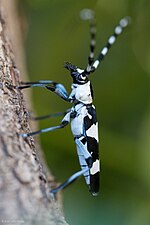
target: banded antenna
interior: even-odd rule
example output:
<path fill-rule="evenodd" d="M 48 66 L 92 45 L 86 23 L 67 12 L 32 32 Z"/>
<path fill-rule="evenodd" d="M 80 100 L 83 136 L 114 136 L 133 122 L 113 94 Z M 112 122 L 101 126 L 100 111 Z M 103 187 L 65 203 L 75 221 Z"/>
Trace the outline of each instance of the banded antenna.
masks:
<path fill-rule="evenodd" d="M 82 11 L 81 9 L 80 16 L 82 20 L 89 20 L 90 24 L 90 53 L 88 59 L 88 64 L 85 70 L 84 69 L 84 74 L 86 75 L 90 73 L 92 68 L 92 65 L 94 61 L 94 52 L 96 44 L 95 35 L 96 37 L 96 27 L 95 12 L 90 9 L 83 9 Z"/>
<path fill-rule="evenodd" d="M 120 20 L 118 25 L 115 27 L 113 35 L 111 35 L 108 39 L 106 44 L 102 49 L 99 54 L 96 60 L 94 62 L 94 52 L 96 44 L 95 35 L 96 37 L 96 30 L 95 15 L 94 11 L 93 11 L 90 9 L 83 9 L 82 11 L 81 9 L 80 15 L 81 19 L 85 20 L 89 20 L 90 24 L 90 53 L 88 59 L 88 64 L 86 68 L 83 73 L 83 76 L 86 76 L 93 72 L 97 69 L 101 62 L 107 54 L 112 45 L 115 43 L 117 38 L 129 24 L 131 22 L 131 18 L 129 16 L 125 17 Z"/>

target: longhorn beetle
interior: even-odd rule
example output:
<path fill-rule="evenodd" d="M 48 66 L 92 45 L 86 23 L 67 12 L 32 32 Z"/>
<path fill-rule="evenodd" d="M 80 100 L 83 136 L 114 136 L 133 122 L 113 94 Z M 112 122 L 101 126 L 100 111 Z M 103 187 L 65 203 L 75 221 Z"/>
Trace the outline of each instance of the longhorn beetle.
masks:
<path fill-rule="evenodd" d="M 94 62 L 95 38 L 96 30 L 95 25 L 95 21 L 93 11 L 87 9 L 83 9 L 81 14 L 83 19 L 88 19 L 90 22 L 90 53 L 88 59 L 88 64 L 85 69 L 81 69 L 74 65 L 70 63 L 66 62 L 64 66 L 68 71 L 69 69 L 73 82 L 71 86 L 72 90 L 69 96 L 63 85 L 50 80 L 42 80 L 35 82 L 21 82 L 21 86 L 14 87 L 18 89 L 23 89 L 33 87 L 40 87 L 48 89 L 56 94 L 64 100 L 73 104 L 72 108 L 63 113 L 59 113 L 42 117 L 34 118 L 37 119 L 42 119 L 56 116 L 65 115 L 60 124 L 56 126 L 50 127 L 36 131 L 31 133 L 26 133 L 20 135 L 25 138 L 38 134 L 51 131 L 58 129 L 63 128 L 71 122 L 71 128 L 74 138 L 81 167 L 80 171 L 75 173 L 59 186 L 52 190 L 51 189 L 51 193 L 55 194 L 59 191 L 67 186 L 78 178 L 79 176 L 84 175 L 86 183 L 87 184 L 92 195 L 95 196 L 99 193 L 99 178 L 100 168 L 98 146 L 98 127 L 95 108 L 92 103 L 93 99 L 93 92 L 92 88 L 91 83 L 88 78 L 90 74 L 94 72 L 98 67 L 108 52 L 108 51 L 115 42 L 117 38 L 122 32 L 125 27 L 129 24 L 129 19 L 130 18 L 126 17 L 120 20 L 119 24 L 115 27 L 113 35 L 110 36 L 105 46 L 103 47 L 95 61 Z"/>

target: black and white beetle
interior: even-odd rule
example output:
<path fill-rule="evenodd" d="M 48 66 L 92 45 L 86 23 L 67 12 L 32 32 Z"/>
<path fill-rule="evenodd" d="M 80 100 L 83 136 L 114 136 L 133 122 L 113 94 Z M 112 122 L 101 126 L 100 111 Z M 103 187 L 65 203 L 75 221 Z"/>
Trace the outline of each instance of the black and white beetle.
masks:
<path fill-rule="evenodd" d="M 95 108 L 92 103 L 93 99 L 93 92 L 92 88 L 91 83 L 87 77 L 96 70 L 112 45 L 113 45 L 117 38 L 122 32 L 125 27 L 129 24 L 129 17 L 122 18 L 119 23 L 115 28 L 113 35 L 110 36 L 106 45 L 102 49 L 96 60 L 94 62 L 95 36 L 96 31 L 94 19 L 92 11 L 87 9 L 82 11 L 83 19 L 90 19 L 90 34 L 91 38 L 90 43 L 90 52 L 88 60 L 88 66 L 83 70 L 78 68 L 70 63 L 65 63 L 65 68 L 70 71 L 73 81 L 71 94 L 69 96 L 65 88 L 62 84 L 47 80 L 42 80 L 35 82 L 21 82 L 22 85 L 14 88 L 21 89 L 33 87 L 43 87 L 55 93 L 65 101 L 73 103 L 73 107 L 64 113 L 57 113 L 56 115 L 52 115 L 36 118 L 39 119 L 57 116 L 64 114 L 65 115 L 60 125 L 51 127 L 30 133 L 26 134 L 21 134 L 21 136 L 25 138 L 34 135 L 45 132 L 52 131 L 58 129 L 63 128 L 71 122 L 71 128 L 74 138 L 81 167 L 81 171 L 74 174 L 70 177 L 63 183 L 59 186 L 50 192 L 54 194 L 64 188 L 78 178 L 79 176 L 84 175 L 87 184 L 92 195 L 95 196 L 99 193 L 99 178 L 100 168 L 98 146 L 98 127 Z"/>

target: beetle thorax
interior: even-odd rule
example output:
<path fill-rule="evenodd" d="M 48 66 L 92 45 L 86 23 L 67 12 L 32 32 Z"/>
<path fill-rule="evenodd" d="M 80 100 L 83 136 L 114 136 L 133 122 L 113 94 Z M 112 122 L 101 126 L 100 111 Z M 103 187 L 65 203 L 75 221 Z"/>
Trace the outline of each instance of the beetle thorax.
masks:
<path fill-rule="evenodd" d="M 81 85 L 79 84 L 75 84 L 73 83 L 71 87 L 72 89 L 72 91 L 69 97 L 71 99 L 74 101 L 76 100 L 83 103 L 84 104 L 91 104 L 93 99 L 92 98 L 91 88 L 90 81 L 89 81 L 86 83 Z"/>

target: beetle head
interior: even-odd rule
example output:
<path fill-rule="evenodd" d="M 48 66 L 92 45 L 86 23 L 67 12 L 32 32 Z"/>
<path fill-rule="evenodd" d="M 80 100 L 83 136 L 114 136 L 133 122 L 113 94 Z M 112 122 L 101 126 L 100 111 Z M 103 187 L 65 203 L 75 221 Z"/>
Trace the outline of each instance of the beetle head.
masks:
<path fill-rule="evenodd" d="M 72 64 L 68 62 L 66 62 L 64 66 L 67 70 L 69 70 L 73 79 L 73 83 L 78 84 L 84 84 L 88 82 L 88 80 L 87 75 L 83 72 L 85 71 L 80 69 L 76 66 L 75 66 Z"/>

